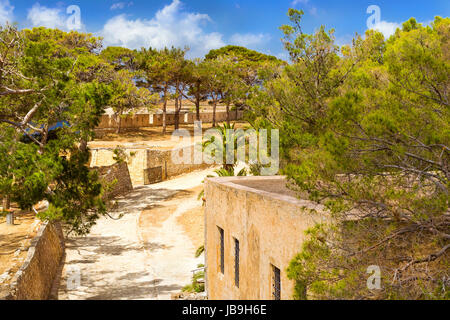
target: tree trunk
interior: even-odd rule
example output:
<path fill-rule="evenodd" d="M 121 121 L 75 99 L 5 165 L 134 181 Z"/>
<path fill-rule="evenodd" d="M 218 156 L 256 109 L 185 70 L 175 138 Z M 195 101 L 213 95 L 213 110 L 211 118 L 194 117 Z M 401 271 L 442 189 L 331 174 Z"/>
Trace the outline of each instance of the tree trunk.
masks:
<path fill-rule="evenodd" d="M 180 113 L 182 110 L 183 101 L 183 97 L 181 96 L 180 95 L 179 106 L 179 112 L 177 113 Z M 179 115 L 178 116 L 178 127 L 179 125 Z"/>
<path fill-rule="evenodd" d="M 3 205 L 2 203 L 3 209 L 5 211 L 10 209 L 10 197 L 11 196 L 7 195 L 5 197 L 4 195 L 3 201 Z"/>
<path fill-rule="evenodd" d="M 200 115 L 200 104 L 201 100 L 200 87 L 200 82 L 198 82 L 197 85 L 196 103 L 196 120 L 199 121 L 201 120 Z"/>
<path fill-rule="evenodd" d="M 178 130 L 179 128 L 179 115 L 180 111 L 179 104 L 180 99 L 178 96 L 175 100 L 175 122 L 175 130 Z"/>
<path fill-rule="evenodd" d="M 88 144 L 87 139 L 82 138 L 80 143 L 79 150 L 82 152 L 86 152 L 88 148 Z"/>
<path fill-rule="evenodd" d="M 168 91 L 165 91 L 164 97 L 163 114 L 163 135 L 165 135 L 167 130 L 167 101 L 166 92 Z"/>
<path fill-rule="evenodd" d="M 7 220 L 6 218 L 7 225 L 14 225 L 14 212 L 10 211 L 11 207 L 10 206 L 10 196 L 8 195 L 7 194 L 3 200 L 3 210 L 7 212 Z"/>
<path fill-rule="evenodd" d="M 217 101 L 214 101 L 213 106 L 213 125 L 212 123 L 213 128 L 216 127 L 216 113 L 217 105 Z"/>
<path fill-rule="evenodd" d="M 121 130 L 122 118 L 120 114 L 118 117 L 118 125 L 116 133 L 119 134 L 121 133 Z"/>
<path fill-rule="evenodd" d="M 47 143 L 49 130 L 49 126 L 46 124 L 43 129 L 41 141 L 41 144 L 39 153 L 42 154 L 44 153 L 45 146 Z"/>
<path fill-rule="evenodd" d="M 235 116 L 235 121 L 239 120 L 238 119 L 238 108 L 236 105 Z"/>
<path fill-rule="evenodd" d="M 230 105 L 227 101 L 226 109 L 227 115 L 227 123 L 229 126 L 231 122 L 230 117 Z"/>

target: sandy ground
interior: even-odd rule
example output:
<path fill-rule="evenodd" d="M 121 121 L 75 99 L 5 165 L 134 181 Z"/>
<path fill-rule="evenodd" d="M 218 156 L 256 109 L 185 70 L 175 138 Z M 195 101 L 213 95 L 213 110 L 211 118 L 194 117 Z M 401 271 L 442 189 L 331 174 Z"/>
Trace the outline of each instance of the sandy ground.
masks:
<path fill-rule="evenodd" d="M 26 257 L 28 249 L 31 243 L 32 238 L 36 235 L 36 232 L 39 221 L 36 220 L 34 214 L 20 214 L 16 213 L 14 226 L 8 226 L 6 223 L 6 218 L 2 217 L 0 219 L 0 285 L 4 285 L 8 283 L 21 266 Z"/>
<path fill-rule="evenodd" d="M 113 217 L 124 215 L 119 221 L 103 217 L 94 228 L 89 236 L 71 238 L 67 243 L 65 262 L 58 291 L 58 300 L 138 300 L 142 299 L 165 300 L 170 299 L 172 294 L 177 293 L 191 281 L 192 270 L 196 269 L 197 265 L 204 262 L 202 257 L 197 260 L 194 256 L 199 242 L 188 235 L 195 230 L 202 230 L 197 226 L 189 229 L 188 222 L 179 224 L 179 219 L 188 213 L 201 207 L 202 201 L 196 200 L 204 179 L 213 170 L 206 170 L 191 173 L 172 180 L 149 186 L 138 188 L 123 198 L 118 199 L 119 205 L 115 211 L 110 213 Z M 202 212 L 197 210 L 197 214 Z"/>
<path fill-rule="evenodd" d="M 137 146 L 147 147 L 170 148 L 180 143 L 178 139 L 172 141 L 172 135 L 174 130 L 173 126 L 168 126 L 166 135 L 162 135 L 162 130 L 160 127 L 152 128 L 142 128 L 137 131 L 125 131 L 119 134 L 111 133 L 107 134 L 100 139 L 90 142 L 89 145 L 92 148 L 114 148 L 119 144 L 125 146 Z M 182 124 L 179 129 L 188 130 L 192 138 L 194 135 L 194 125 L 186 125 Z M 237 129 L 246 129 L 250 126 L 244 122 L 236 122 L 235 124 Z M 205 123 L 201 126 L 204 132 L 212 128 L 212 124 Z M 187 144 L 194 143 L 192 141 Z"/>
<path fill-rule="evenodd" d="M 184 231 L 193 243 L 194 247 L 198 249 L 200 246 L 204 245 L 205 226 L 204 223 L 204 206 L 200 206 L 193 209 L 187 211 L 177 218 L 177 223 L 182 226 Z"/>

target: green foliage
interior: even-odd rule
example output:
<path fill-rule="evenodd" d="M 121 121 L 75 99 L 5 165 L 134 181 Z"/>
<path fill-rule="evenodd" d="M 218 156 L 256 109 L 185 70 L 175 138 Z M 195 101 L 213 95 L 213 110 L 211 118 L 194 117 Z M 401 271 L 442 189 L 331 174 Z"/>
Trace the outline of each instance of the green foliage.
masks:
<path fill-rule="evenodd" d="M 115 67 L 116 70 L 128 70 L 130 71 L 136 69 L 136 55 L 137 53 L 127 48 L 121 47 L 108 47 L 101 51 L 100 57 Z"/>
<path fill-rule="evenodd" d="M 297 187 L 313 201 L 323 204 L 331 213 L 329 223 L 312 229 L 308 235 L 310 240 L 305 243 L 300 254 L 292 261 L 288 271 L 291 279 L 297 282 L 295 298 L 330 299 L 438 299 L 448 296 L 448 267 L 449 231 L 448 208 L 450 184 L 448 170 L 450 134 L 450 106 L 448 93 L 450 69 L 448 43 L 450 19 L 437 17 L 431 27 L 425 27 L 411 19 L 387 41 L 377 31 L 368 31 L 364 39 L 357 35 L 351 46 L 338 47 L 334 43 L 333 31 L 326 32 L 324 26 L 311 35 L 305 34 L 301 27 L 302 11 L 290 10 L 291 25 L 283 26 L 285 47 L 291 55 L 292 64 L 267 76 L 262 87 L 254 91 L 248 102 L 254 112 L 248 116 L 254 126 L 270 126 L 280 129 L 283 171 Z M 382 291 L 367 290 L 367 267 L 377 264 L 382 270 Z"/>
<path fill-rule="evenodd" d="M 118 126 L 117 133 L 120 133 L 121 129 L 121 120 L 124 115 L 130 114 L 135 110 L 152 110 L 160 98 L 156 95 L 151 95 L 149 91 L 145 88 L 137 88 L 133 80 L 133 76 L 128 70 L 120 70 L 120 71 L 113 73 L 112 79 L 109 85 L 111 98 L 110 99 L 109 106 L 113 109 L 117 119 Z"/>
<path fill-rule="evenodd" d="M 231 56 L 235 57 L 241 61 L 254 62 L 260 64 L 266 62 L 271 62 L 282 63 L 280 60 L 273 56 L 268 55 L 252 50 L 245 48 L 245 47 L 229 45 L 219 49 L 211 50 L 205 57 L 205 59 L 210 60 L 214 60 L 222 56 Z"/>
<path fill-rule="evenodd" d="M 188 285 L 183 288 L 183 292 L 194 293 L 201 293 L 205 291 L 205 285 L 204 281 L 205 277 L 205 272 L 206 271 L 202 270 L 200 271 L 194 272 L 192 279 L 192 284 Z M 198 265 L 199 270 L 200 269 L 204 268 L 204 267 L 205 266 L 202 264 Z"/>
<path fill-rule="evenodd" d="M 205 251 L 205 246 L 204 245 L 200 247 L 199 247 L 196 252 L 195 257 L 195 258 L 199 258 Z"/>
<path fill-rule="evenodd" d="M 113 160 L 117 163 L 123 163 L 127 161 L 128 159 L 128 154 L 127 156 L 126 151 L 123 147 L 119 146 L 113 150 L 114 157 L 113 155 Z"/>
<path fill-rule="evenodd" d="M 101 40 L 91 35 L 75 32 L 64 32 L 56 29 L 36 28 L 29 30 L 18 31 L 15 27 L 7 26 L 0 29 L 1 39 L 10 39 L 7 47 L 3 41 L 0 47 L 1 55 L 6 58 L 0 64 L 0 89 L 3 93 L 0 97 L 0 194 L 8 198 L 22 209 L 29 209 L 38 202 L 45 200 L 49 202 L 49 209 L 38 216 L 44 220 L 61 220 L 71 231 L 81 234 L 87 234 L 98 218 L 106 213 L 105 205 L 101 199 L 106 187 L 99 182 L 97 174 L 89 169 L 89 152 L 86 144 L 94 137 L 94 129 L 98 124 L 106 106 L 128 102 L 137 90 L 131 80 L 123 75 L 126 70 L 116 71 L 114 66 L 99 56 Z"/>

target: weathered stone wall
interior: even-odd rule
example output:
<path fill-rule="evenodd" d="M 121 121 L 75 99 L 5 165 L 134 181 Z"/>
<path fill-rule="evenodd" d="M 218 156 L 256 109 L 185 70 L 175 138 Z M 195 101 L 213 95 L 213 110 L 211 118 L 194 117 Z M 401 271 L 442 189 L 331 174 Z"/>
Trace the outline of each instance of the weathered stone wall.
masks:
<path fill-rule="evenodd" d="M 147 157 L 147 149 L 137 149 L 134 148 L 125 150 L 128 157 L 126 162 L 128 166 L 129 173 L 132 183 L 133 187 L 144 185 L 144 180 L 143 171 L 146 167 Z M 90 167 L 108 167 L 113 165 L 117 162 L 114 159 L 114 149 L 108 148 L 91 149 L 91 162 Z"/>
<path fill-rule="evenodd" d="M 111 199 L 116 197 L 127 193 L 133 190 L 133 187 L 127 163 L 123 162 L 124 163 L 117 163 L 110 166 L 100 167 L 95 167 L 92 169 L 97 170 L 102 181 L 106 184 L 112 184 L 111 189 L 103 196 L 107 199 Z"/>
<path fill-rule="evenodd" d="M 204 164 L 193 164 L 194 160 L 194 145 L 181 148 L 173 150 L 148 150 L 147 163 L 147 168 L 161 168 L 162 174 L 162 181 L 168 180 L 168 179 L 197 170 L 204 169 L 210 167 L 210 165 Z M 181 158 L 186 154 L 190 154 L 190 159 L 189 163 L 185 164 L 175 163 L 172 158 L 172 153 L 178 153 Z"/>
<path fill-rule="evenodd" d="M 122 118 L 121 124 L 121 128 L 126 130 L 153 127 L 159 127 L 163 125 L 163 114 L 137 114 L 135 115 L 130 115 Z M 103 115 L 97 129 L 116 129 L 118 125 L 117 118 L 113 115 Z M 181 113 L 179 119 L 181 124 L 193 124 L 196 120 L 196 113 Z M 203 123 L 213 123 L 213 113 L 201 113 L 200 118 Z M 223 122 L 227 120 L 227 112 L 216 112 L 216 122 Z M 238 110 L 236 118 L 236 112 L 232 111 L 230 117 L 232 121 L 243 119 L 243 112 Z M 166 119 L 167 125 L 175 125 L 175 114 L 168 114 Z"/>
<path fill-rule="evenodd" d="M 294 283 L 287 278 L 286 270 L 291 260 L 300 252 L 302 245 L 306 238 L 304 232 L 318 222 L 324 220 L 325 215 L 322 208 L 309 201 L 295 199 L 286 187 L 286 181 L 284 177 L 207 178 L 205 185 L 206 206 L 205 211 L 206 237 L 206 244 L 207 290 L 209 299 L 242 300 L 271 300 L 273 292 L 273 265 L 281 270 L 281 298 L 286 301 L 293 298 Z M 240 283 L 239 288 L 235 285 L 235 238 L 240 242 Z M 220 273 L 220 237 L 219 228 L 224 229 L 225 241 L 225 274 Z M 320 213 L 313 214 L 304 208 L 315 209 Z"/>
<path fill-rule="evenodd" d="M 202 164 L 177 164 L 172 161 L 172 149 L 152 149 L 144 148 L 142 149 L 126 149 L 126 153 L 128 157 L 127 163 L 132 184 L 135 187 L 167 180 L 174 177 L 197 170 L 210 167 L 210 165 Z M 115 162 L 113 158 L 114 154 L 113 149 L 100 148 L 98 149 L 92 149 L 91 167 L 96 167 L 111 166 Z M 194 146 L 189 146 L 181 149 L 176 149 L 181 153 L 190 151 L 192 159 L 194 154 Z"/>
<path fill-rule="evenodd" d="M 61 227 L 59 223 L 49 223 L 43 225 L 34 239 L 30 248 L 26 259 L 22 267 L 16 274 L 12 280 L 9 293 L 2 299 L 13 300 L 46 300 L 50 295 L 53 283 L 58 271 L 64 252 L 64 238 Z"/>

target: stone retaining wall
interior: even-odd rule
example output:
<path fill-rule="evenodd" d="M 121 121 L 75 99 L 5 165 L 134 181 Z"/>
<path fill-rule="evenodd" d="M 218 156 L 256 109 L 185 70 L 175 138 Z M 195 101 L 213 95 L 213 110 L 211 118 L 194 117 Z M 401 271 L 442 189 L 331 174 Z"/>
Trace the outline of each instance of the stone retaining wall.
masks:
<path fill-rule="evenodd" d="M 186 147 L 173 150 L 148 150 L 146 168 L 147 166 L 148 172 L 162 176 L 161 182 L 183 174 L 189 173 L 196 170 L 205 169 L 212 166 L 205 164 L 194 164 L 194 145 Z M 172 153 L 178 153 L 181 158 L 186 153 L 191 155 L 191 163 L 185 164 L 174 163 L 172 157 Z"/>
<path fill-rule="evenodd" d="M 64 238 L 60 223 L 47 222 L 42 226 L 37 235 L 33 240 L 26 259 L 23 265 L 13 278 L 11 283 L 9 292 L 0 299 L 13 300 L 45 300 L 49 298 L 54 280 L 57 275 L 63 254 L 65 249 L 64 242 Z"/>
<path fill-rule="evenodd" d="M 136 187 L 164 181 L 177 176 L 197 170 L 209 168 L 211 165 L 201 164 L 177 164 L 172 161 L 172 150 L 150 149 L 146 148 L 138 149 L 131 148 L 126 150 L 127 155 L 129 156 L 127 162 L 130 176 L 133 187 Z M 91 167 L 107 167 L 115 163 L 114 156 L 114 150 L 107 148 L 100 148 L 96 149 L 91 149 L 92 154 Z M 192 158 L 194 154 L 194 145 L 178 149 L 181 155 L 185 152 L 191 152 Z"/>
<path fill-rule="evenodd" d="M 127 163 L 123 162 L 124 163 L 117 163 L 109 166 L 99 167 L 95 167 L 92 169 L 97 170 L 102 181 L 106 184 L 110 184 L 115 183 L 107 193 L 104 196 L 105 199 L 112 199 L 116 197 L 127 193 L 133 190 L 133 187 Z"/>

